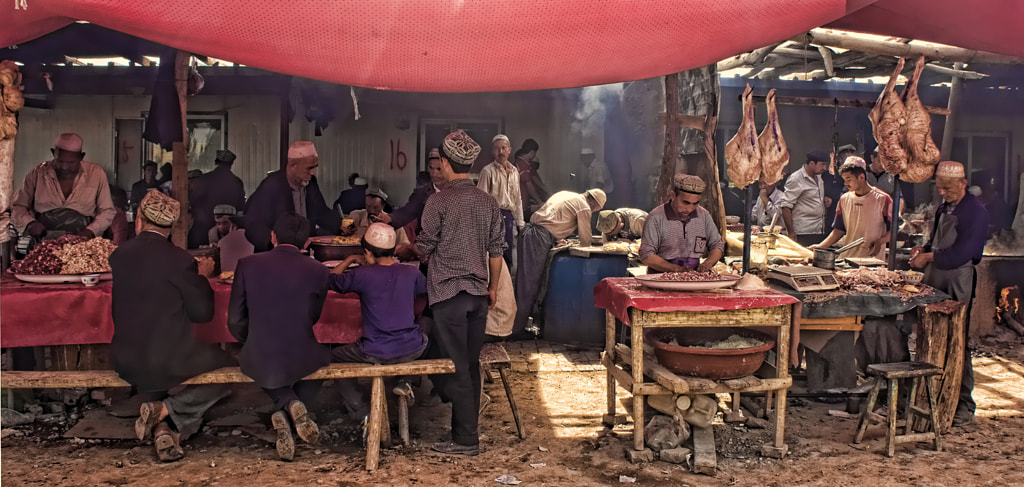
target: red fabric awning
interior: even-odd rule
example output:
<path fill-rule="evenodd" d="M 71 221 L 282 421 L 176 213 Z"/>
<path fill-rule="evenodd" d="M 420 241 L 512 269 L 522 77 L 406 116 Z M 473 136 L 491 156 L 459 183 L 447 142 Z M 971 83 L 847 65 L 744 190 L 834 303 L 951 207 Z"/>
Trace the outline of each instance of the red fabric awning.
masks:
<path fill-rule="evenodd" d="M 253 2 L 249 0 L 222 0 L 211 2 L 116 0 L 27 0 L 28 9 L 14 9 L 18 2 L 3 2 L 0 11 L 8 20 L 0 34 L 0 46 L 9 46 L 39 37 L 75 20 L 82 20 L 176 48 L 277 72 L 355 86 L 407 91 L 436 92 L 510 91 L 582 86 L 648 78 L 698 67 L 787 38 L 821 25 L 939 42 L 1024 57 L 1024 33 L 1013 24 L 1024 17 L 1024 1 L 996 0 L 968 4 L 958 0 L 737 0 L 722 2 L 699 0 L 653 0 L 639 3 L 632 0 L 394 0 L 330 2 L 299 0 L 284 2 Z"/>

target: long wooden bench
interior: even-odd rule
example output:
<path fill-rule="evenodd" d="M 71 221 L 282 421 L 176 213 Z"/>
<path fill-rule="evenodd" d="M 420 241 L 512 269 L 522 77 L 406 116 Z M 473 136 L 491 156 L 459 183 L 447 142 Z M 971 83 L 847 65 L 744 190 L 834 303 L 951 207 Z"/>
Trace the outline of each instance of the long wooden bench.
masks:
<path fill-rule="evenodd" d="M 382 365 L 347 363 L 328 365 L 307 376 L 305 380 L 356 378 L 372 378 L 370 414 L 368 425 L 366 469 L 371 471 L 377 469 L 381 443 L 387 448 L 391 448 L 391 434 L 386 402 L 384 382 L 384 377 L 455 373 L 454 363 L 447 359 L 419 360 L 400 364 Z M 5 371 L 0 374 L 0 388 L 90 388 L 131 387 L 112 370 L 92 370 L 88 371 Z M 221 384 L 253 382 L 251 378 L 243 374 L 238 367 L 225 367 L 196 376 L 183 383 L 188 384 Z M 400 437 L 407 442 L 408 434 L 408 397 L 399 395 L 399 421 Z"/>

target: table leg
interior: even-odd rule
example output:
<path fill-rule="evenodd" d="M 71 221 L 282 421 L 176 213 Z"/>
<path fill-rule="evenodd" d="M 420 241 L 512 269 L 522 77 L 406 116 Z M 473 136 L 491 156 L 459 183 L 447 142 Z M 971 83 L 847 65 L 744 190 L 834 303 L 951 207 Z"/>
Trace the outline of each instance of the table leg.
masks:
<path fill-rule="evenodd" d="M 634 446 L 635 450 L 640 451 L 645 450 L 644 435 L 644 409 L 645 403 L 643 394 L 636 392 L 644 382 L 643 363 L 643 331 L 642 320 L 638 320 L 634 314 L 631 330 L 632 370 L 634 383 L 633 388 L 633 412 Z"/>
<path fill-rule="evenodd" d="M 610 357 L 614 363 L 615 353 L 614 349 L 616 340 L 615 329 L 616 320 L 610 311 L 606 311 L 605 351 L 606 357 Z M 613 421 L 616 414 L 616 381 L 611 371 L 606 370 L 607 378 L 607 402 L 608 412 L 605 423 L 608 423 L 609 419 Z"/>
<path fill-rule="evenodd" d="M 785 324 L 779 328 L 777 348 L 778 352 L 777 361 L 777 378 L 785 378 L 789 376 L 789 360 L 791 323 Z M 785 447 L 784 436 L 786 403 L 787 389 L 781 387 L 776 394 L 776 403 L 775 440 L 774 445 L 777 449 Z M 798 320 L 800 315 L 791 316 L 791 320 Z M 794 311 L 791 306 L 791 313 Z"/>

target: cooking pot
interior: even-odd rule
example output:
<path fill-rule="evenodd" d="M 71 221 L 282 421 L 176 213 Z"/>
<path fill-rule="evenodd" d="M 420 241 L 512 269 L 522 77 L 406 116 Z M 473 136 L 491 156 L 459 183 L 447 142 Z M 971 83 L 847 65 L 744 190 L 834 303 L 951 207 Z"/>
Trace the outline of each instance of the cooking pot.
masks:
<path fill-rule="evenodd" d="M 317 261 L 323 262 L 334 260 L 343 260 L 351 255 L 361 254 L 363 250 L 359 243 L 351 244 L 344 244 L 334 243 L 329 240 L 333 237 L 315 237 L 309 240 L 307 247 Z"/>
<path fill-rule="evenodd" d="M 835 262 L 839 254 L 849 249 L 860 245 L 864 241 L 863 237 L 858 239 L 845 246 L 838 249 L 824 248 L 817 248 L 813 250 L 814 254 L 813 259 L 813 266 L 826 270 L 834 270 L 835 266 Z"/>

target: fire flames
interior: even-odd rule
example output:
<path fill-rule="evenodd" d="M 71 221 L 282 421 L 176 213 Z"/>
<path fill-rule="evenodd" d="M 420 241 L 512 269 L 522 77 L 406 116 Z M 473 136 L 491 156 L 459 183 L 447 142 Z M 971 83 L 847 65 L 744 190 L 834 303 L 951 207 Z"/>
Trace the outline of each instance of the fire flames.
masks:
<path fill-rule="evenodd" d="M 1019 312 L 1019 295 L 1017 286 L 1013 286 L 1011 287 L 1007 287 L 1001 290 L 997 313 L 1000 315 L 1005 312 L 1015 315 Z"/>

